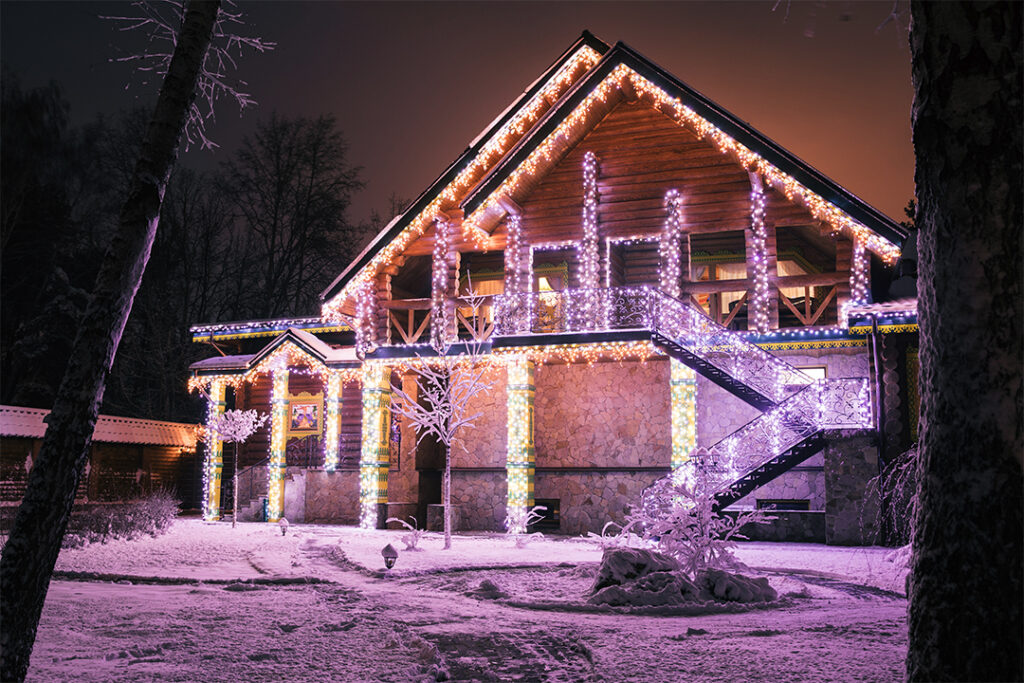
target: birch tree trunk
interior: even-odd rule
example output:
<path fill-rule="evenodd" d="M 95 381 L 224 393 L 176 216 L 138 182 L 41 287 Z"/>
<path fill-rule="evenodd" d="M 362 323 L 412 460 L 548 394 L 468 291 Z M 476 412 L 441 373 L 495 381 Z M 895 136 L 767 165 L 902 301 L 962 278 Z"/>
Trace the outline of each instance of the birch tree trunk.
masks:
<path fill-rule="evenodd" d="M 89 448 L 106 380 L 154 241 L 164 192 L 174 163 L 220 4 L 219 0 L 189 1 L 185 17 L 132 177 L 130 191 L 120 212 L 119 227 L 105 256 L 92 293 L 92 299 L 79 326 L 74 346 L 51 413 L 41 451 L 29 476 L 26 494 L 19 508 L 0 561 L 0 580 L 2 584 L 0 647 L 0 680 L 21 681 L 25 678 L 45 597 L 74 501 L 75 492 Z"/>
<path fill-rule="evenodd" d="M 911 45 L 915 94 L 913 112 L 920 258 L 919 299 L 922 403 L 918 503 L 914 534 L 909 616 L 908 680 L 920 681 L 1023 681 L 1022 574 L 1022 372 L 1024 316 L 1021 305 L 1022 210 L 1021 3 L 915 2 L 912 6 Z"/>

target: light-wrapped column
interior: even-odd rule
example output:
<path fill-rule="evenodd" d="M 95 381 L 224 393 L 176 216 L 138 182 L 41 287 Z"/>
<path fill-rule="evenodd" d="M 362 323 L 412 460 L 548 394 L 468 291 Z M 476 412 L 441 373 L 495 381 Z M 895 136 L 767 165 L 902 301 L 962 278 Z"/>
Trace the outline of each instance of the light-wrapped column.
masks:
<path fill-rule="evenodd" d="M 513 359 L 507 366 L 507 526 L 509 533 L 525 533 L 528 511 L 533 506 L 535 453 L 534 434 L 535 364 L 528 359 Z"/>
<path fill-rule="evenodd" d="M 220 519 L 220 503 L 223 462 L 223 443 L 214 431 L 209 431 L 206 456 L 204 467 L 204 487 L 203 516 L 206 521 L 216 521 Z M 221 380 L 212 380 L 210 387 L 207 414 L 207 425 L 208 431 L 213 423 L 225 413 L 225 398 L 226 384 Z"/>
<path fill-rule="evenodd" d="M 390 457 L 390 430 L 391 404 L 390 368 L 384 365 L 366 364 L 363 370 L 362 403 L 362 439 L 360 465 L 360 527 L 368 529 L 376 528 L 378 523 L 377 505 L 387 502 L 387 480 Z"/>
<path fill-rule="evenodd" d="M 276 368 L 272 374 L 271 418 L 270 457 L 268 464 L 268 522 L 278 522 L 283 515 L 288 417 L 288 383 L 289 375 L 288 368 Z"/>
<path fill-rule="evenodd" d="M 765 223 L 765 196 L 758 176 L 752 174 L 751 209 L 751 220 L 747 256 L 747 276 L 753 280 L 753 290 L 750 295 L 748 308 L 749 316 L 748 329 L 763 335 L 771 330 L 770 308 L 772 303 L 772 291 L 769 280 L 769 261 L 767 229 Z"/>
<path fill-rule="evenodd" d="M 580 285 L 583 290 L 583 319 L 586 324 L 586 329 L 600 329 L 604 327 L 604 316 L 600 304 L 600 276 L 601 270 L 599 245 L 600 240 L 597 210 L 598 203 L 597 182 L 598 166 L 596 157 L 593 152 L 588 151 L 584 156 L 583 165 L 583 187 L 582 238 L 578 246 L 578 256 L 580 264 Z"/>
<path fill-rule="evenodd" d="M 431 310 L 430 339 L 432 347 L 439 351 L 447 347 L 451 339 L 451 325 L 454 320 L 454 306 L 451 300 L 451 252 L 452 230 L 450 222 L 444 218 L 437 218 L 435 224 L 434 245 L 432 263 Z"/>
<path fill-rule="evenodd" d="M 681 290 L 680 286 L 682 273 L 680 242 L 683 229 L 683 218 L 682 214 L 683 202 L 682 196 L 677 189 L 671 189 L 666 192 L 664 203 L 669 212 L 659 242 L 659 288 L 670 296 L 679 298 Z"/>
<path fill-rule="evenodd" d="M 524 286 L 524 274 L 523 270 L 524 262 L 520 215 L 511 214 L 506 218 L 507 234 L 506 246 L 504 254 L 504 294 L 517 294 L 527 290 Z"/>
<path fill-rule="evenodd" d="M 341 372 L 330 372 L 327 377 L 326 388 L 326 418 L 324 436 L 324 469 L 329 472 L 334 472 L 338 464 L 339 452 L 339 441 L 343 385 Z"/>
<path fill-rule="evenodd" d="M 695 371 L 672 357 L 670 362 L 671 427 L 672 443 L 671 467 L 674 471 L 688 461 L 690 453 L 696 448 L 697 438 L 696 407 L 697 382 Z"/>
<path fill-rule="evenodd" d="M 864 241 L 854 238 L 852 248 L 850 278 L 850 298 L 841 312 L 839 323 L 844 327 L 848 324 L 846 311 L 851 305 L 869 303 L 871 298 L 870 285 L 870 253 L 866 250 Z"/>

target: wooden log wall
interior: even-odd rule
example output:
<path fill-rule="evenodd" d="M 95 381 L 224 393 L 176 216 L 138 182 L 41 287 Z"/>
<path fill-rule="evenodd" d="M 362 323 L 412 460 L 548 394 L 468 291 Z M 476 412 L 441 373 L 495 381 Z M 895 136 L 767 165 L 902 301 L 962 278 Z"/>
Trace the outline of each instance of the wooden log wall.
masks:
<path fill-rule="evenodd" d="M 362 421 L 362 403 L 361 388 L 358 383 L 345 383 L 342 393 L 341 422 L 339 437 L 339 468 L 357 468 L 360 454 Z M 266 413 L 270 413 L 271 383 L 269 375 L 261 375 L 241 389 L 238 404 L 242 409 L 254 409 Z M 270 440 L 269 421 L 246 442 L 240 452 L 240 467 L 245 468 L 265 460 L 269 456 Z M 326 392 L 318 376 L 289 373 L 289 394 L 307 392 L 314 394 Z M 322 420 L 326 417 L 326 398 Z M 225 449 L 233 448 L 229 443 Z M 225 456 L 225 466 L 229 459 Z M 322 432 L 320 442 L 322 449 Z"/>

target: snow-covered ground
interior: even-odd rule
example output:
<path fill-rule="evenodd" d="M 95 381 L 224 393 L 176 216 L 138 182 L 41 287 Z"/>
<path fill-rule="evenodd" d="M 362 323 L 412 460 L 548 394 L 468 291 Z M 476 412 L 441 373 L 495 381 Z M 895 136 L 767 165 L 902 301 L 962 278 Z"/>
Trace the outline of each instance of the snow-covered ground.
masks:
<path fill-rule="evenodd" d="M 603 551 L 587 540 L 541 537 L 518 549 L 506 535 L 455 535 L 452 549 L 444 552 L 440 535 L 426 536 L 417 551 L 405 551 L 399 530 L 366 532 L 348 527 L 293 525 L 283 537 L 275 525 L 213 523 L 181 519 L 166 536 L 63 550 L 45 607 L 29 676 L 33 681 L 314 681 L 432 680 L 442 668 L 455 680 L 618 681 L 887 681 L 901 678 L 906 645 L 903 569 L 886 560 L 889 549 L 760 543 L 741 544 L 737 556 L 756 574 L 766 576 L 782 597 L 777 607 L 742 610 L 715 607 L 642 614 L 591 608 L 583 600 Z M 380 551 L 389 542 L 400 552 L 395 569 L 385 572 Z"/>

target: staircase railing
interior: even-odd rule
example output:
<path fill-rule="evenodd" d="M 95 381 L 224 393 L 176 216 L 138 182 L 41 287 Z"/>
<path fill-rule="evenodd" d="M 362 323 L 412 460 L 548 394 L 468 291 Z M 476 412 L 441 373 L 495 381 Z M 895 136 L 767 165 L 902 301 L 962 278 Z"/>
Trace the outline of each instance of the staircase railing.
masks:
<path fill-rule="evenodd" d="M 753 389 L 773 403 L 779 403 L 795 392 L 811 384 L 814 380 L 788 363 L 748 341 L 740 334 L 715 323 L 701 311 L 658 290 L 649 290 L 650 320 L 652 332 L 670 346 L 676 346 L 681 353 L 706 362 L 740 383 Z"/>
<path fill-rule="evenodd" d="M 797 392 L 781 403 L 758 416 L 711 447 L 705 464 L 717 488 L 726 488 L 733 483 L 750 475 L 763 466 L 825 429 L 867 428 L 872 426 L 868 380 L 856 379 L 819 380 Z"/>
<path fill-rule="evenodd" d="M 238 470 L 238 508 L 242 508 L 258 497 L 266 495 L 268 491 L 269 475 L 267 466 L 270 458 L 268 457 L 254 464 Z"/>

